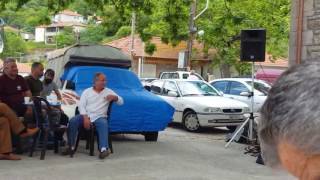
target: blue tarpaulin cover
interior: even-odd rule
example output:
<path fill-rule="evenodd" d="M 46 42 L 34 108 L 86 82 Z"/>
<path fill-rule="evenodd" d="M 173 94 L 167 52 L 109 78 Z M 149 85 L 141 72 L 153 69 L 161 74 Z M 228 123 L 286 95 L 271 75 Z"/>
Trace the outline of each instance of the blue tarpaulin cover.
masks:
<path fill-rule="evenodd" d="M 68 80 L 74 82 L 77 94 L 80 96 L 85 88 L 92 87 L 94 74 L 97 72 L 103 72 L 107 77 L 107 87 L 114 91 L 124 99 L 124 103 L 121 107 L 114 103 L 112 108 L 110 120 L 111 132 L 151 132 L 164 130 L 167 127 L 168 123 L 172 121 L 172 117 L 174 112 L 174 108 L 162 99 L 144 89 L 137 76 L 131 71 L 124 69 L 107 67 L 93 66 L 79 66 L 77 67 L 71 67 L 70 69 L 66 69 L 61 78 L 63 80 Z"/>

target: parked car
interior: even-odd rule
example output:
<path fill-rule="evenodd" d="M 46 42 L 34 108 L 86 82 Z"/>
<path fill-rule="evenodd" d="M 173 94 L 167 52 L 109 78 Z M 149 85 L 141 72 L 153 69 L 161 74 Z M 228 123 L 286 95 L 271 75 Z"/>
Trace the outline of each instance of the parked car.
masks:
<path fill-rule="evenodd" d="M 145 90 L 142 86 L 137 76 L 131 71 L 125 69 L 97 66 L 81 66 L 77 67 L 73 67 L 65 72 L 62 77 L 63 83 L 62 93 L 64 101 L 63 102 L 62 108 L 69 117 L 73 117 L 77 112 L 79 97 L 85 89 L 92 86 L 93 77 L 96 72 L 103 72 L 107 77 L 107 87 L 111 89 L 124 98 L 124 104 L 121 106 L 113 105 L 110 120 L 111 131 L 118 133 L 140 133 L 145 135 L 145 140 L 156 141 L 158 136 L 158 132 L 164 130 L 171 121 L 174 113 L 174 108 L 160 98 Z"/>
<path fill-rule="evenodd" d="M 210 82 L 211 85 L 220 91 L 224 93 L 224 96 L 233 99 L 246 103 L 251 109 L 251 101 L 252 97 L 250 92 L 252 91 L 252 87 L 251 85 L 252 79 L 250 78 L 226 78 L 224 79 L 217 79 Z M 268 91 L 272 88 L 269 84 L 264 81 L 255 79 L 254 82 L 254 101 L 253 112 L 258 112 L 258 111 L 261 107 L 266 99 L 268 94 Z"/>
<path fill-rule="evenodd" d="M 150 86 L 152 82 L 153 81 L 157 79 L 158 78 L 140 78 L 140 80 L 143 86 L 145 87 L 146 86 Z"/>
<path fill-rule="evenodd" d="M 273 84 L 277 79 L 284 71 L 285 70 L 271 69 L 260 69 L 256 72 L 255 77 L 256 79 L 263 80 L 271 84 Z"/>
<path fill-rule="evenodd" d="M 245 114 L 249 112 L 249 107 L 244 103 L 224 97 L 215 89 L 209 84 L 203 81 L 197 80 L 156 80 L 152 82 L 151 88 L 151 92 L 157 95 L 165 100 L 175 108 L 173 122 L 182 123 L 186 130 L 194 132 L 199 130 L 202 127 L 213 127 L 226 126 L 231 129 L 240 124 L 245 120 Z"/>
<path fill-rule="evenodd" d="M 191 72 L 185 71 L 175 71 L 173 72 L 162 72 L 160 75 L 160 79 L 188 79 L 189 75 L 190 77 Z M 203 80 L 203 81 L 205 80 L 201 77 L 202 76 L 196 73 L 193 74 L 199 79 L 197 80 Z"/>

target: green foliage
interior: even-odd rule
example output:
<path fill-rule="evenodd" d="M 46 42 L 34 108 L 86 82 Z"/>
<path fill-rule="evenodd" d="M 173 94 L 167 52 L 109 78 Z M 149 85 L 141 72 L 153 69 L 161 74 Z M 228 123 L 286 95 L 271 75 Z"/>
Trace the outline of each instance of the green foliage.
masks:
<path fill-rule="evenodd" d="M 103 28 L 89 29 L 81 34 L 81 40 L 88 42 L 109 41 L 117 37 L 128 35 L 132 12 L 136 12 L 136 31 L 146 44 L 145 51 L 151 54 L 156 48 L 150 42 L 151 36 L 160 36 L 162 41 L 176 46 L 182 40 L 187 40 L 189 31 L 188 27 L 189 21 L 189 13 L 191 0 L 81 0 L 61 0 L 57 1 L 53 0 L 12 0 L 10 4 L 8 0 L 3 0 L 0 3 L 5 11 L 0 12 L 0 17 L 4 17 L 8 22 L 16 27 L 31 30 L 34 26 L 42 23 L 46 23 L 51 14 L 65 8 L 70 8 L 79 12 L 86 16 L 89 15 L 97 14 L 103 18 Z M 287 57 L 288 51 L 289 28 L 291 0 L 278 0 L 274 1 L 270 0 L 214 0 L 210 2 L 208 10 L 196 20 L 196 27 L 200 30 L 204 30 L 205 34 L 201 38 L 207 48 L 215 48 L 217 53 L 214 59 L 214 64 L 225 67 L 230 67 L 234 66 L 241 74 L 247 74 L 250 68 L 249 65 L 239 62 L 239 36 L 241 29 L 260 28 L 265 28 L 267 31 L 267 52 L 273 55 L 273 58 L 282 57 Z M 62 34 L 57 37 L 59 46 L 63 46 L 67 44 L 74 43 L 74 36 L 70 34 Z M 197 1 L 197 12 L 199 13 L 204 6 L 205 1 Z M 15 12 L 15 7 L 19 7 L 23 10 Z M 36 17 L 35 12 L 41 16 Z"/>
<path fill-rule="evenodd" d="M 57 47 L 60 48 L 61 48 L 72 45 L 76 43 L 76 39 L 73 31 L 72 28 L 65 28 L 62 32 L 57 35 L 55 40 L 56 40 Z"/>
<path fill-rule="evenodd" d="M 131 31 L 131 27 L 129 26 L 123 26 L 117 31 L 116 36 L 118 38 L 126 37 L 126 36 L 130 35 Z"/>
<path fill-rule="evenodd" d="M 56 45 L 46 44 L 43 43 L 45 42 L 39 42 L 27 41 L 26 43 L 25 41 L 26 47 L 27 52 L 31 52 L 36 49 L 55 49 L 56 47 Z"/>
<path fill-rule="evenodd" d="M 39 25 L 45 24 L 49 24 L 50 22 L 50 13 L 48 10 L 47 5 L 45 1 L 39 0 L 31 0 L 19 9 L 16 9 L 16 4 L 12 3 L 7 4 L 5 9 L 6 10 L 0 11 L 0 17 L 4 19 L 6 23 L 12 26 L 27 32 L 34 32 L 35 27 Z"/>
<path fill-rule="evenodd" d="M 151 55 L 155 52 L 153 51 L 156 51 L 156 45 L 152 43 L 148 42 L 145 44 L 145 52 L 150 55 Z"/>
<path fill-rule="evenodd" d="M 92 26 L 88 26 L 86 30 L 80 32 L 80 42 L 82 43 L 91 44 L 95 44 L 101 42 L 105 37 L 106 31 L 104 27 L 100 25 L 90 25 Z"/>
<path fill-rule="evenodd" d="M 19 56 L 19 53 L 25 53 L 26 51 L 26 45 L 24 41 L 19 34 L 18 34 L 14 32 L 9 31 L 5 31 L 5 41 L 4 50 L 2 54 L 0 54 L 0 57 L 4 58 L 5 57 L 15 57 Z"/>
<path fill-rule="evenodd" d="M 197 22 L 198 29 L 202 29 L 205 33 L 202 38 L 206 44 L 213 48 L 216 48 L 218 53 L 215 59 L 217 64 L 226 64 L 231 66 L 235 66 L 239 73 L 246 73 L 250 67 L 248 64 L 239 64 L 239 37 L 241 29 L 264 28 L 267 30 L 267 52 L 275 57 L 287 57 L 288 51 L 289 26 L 290 8 L 290 0 L 281 0 L 275 1 L 263 0 L 259 1 L 253 0 L 231 1 L 223 0 L 218 0 L 213 4 L 211 4 L 208 10 Z"/>

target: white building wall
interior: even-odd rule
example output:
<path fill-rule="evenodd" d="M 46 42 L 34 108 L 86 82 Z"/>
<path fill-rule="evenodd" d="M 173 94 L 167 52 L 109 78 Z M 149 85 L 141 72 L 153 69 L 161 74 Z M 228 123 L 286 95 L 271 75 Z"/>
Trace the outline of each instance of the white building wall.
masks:
<path fill-rule="evenodd" d="M 40 28 L 36 28 L 35 31 L 35 42 L 44 42 L 45 40 L 45 28 L 41 28 L 43 27 Z"/>
<path fill-rule="evenodd" d="M 59 15 L 55 15 L 54 20 L 56 22 L 75 22 L 84 23 L 84 19 L 83 16 L 71 16 L 63 14 L 57 14 Z"/>

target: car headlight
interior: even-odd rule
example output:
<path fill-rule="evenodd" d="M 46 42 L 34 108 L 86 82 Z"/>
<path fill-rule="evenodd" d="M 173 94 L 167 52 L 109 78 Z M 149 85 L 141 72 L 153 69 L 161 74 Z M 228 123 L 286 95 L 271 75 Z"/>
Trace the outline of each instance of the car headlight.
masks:
<path fill-rule="evenodd" d="M 243 107 L 243 112 L 246 113 L 250 113 L 251 111 L 249 107 L 245 107 L 244 109 Z"/>
<path fill-rule="evenodd" d="M 203 111 L 207 113 L 218 113 L 222 112 L 221 108 L 208 107 L 203 110 Z"/>

